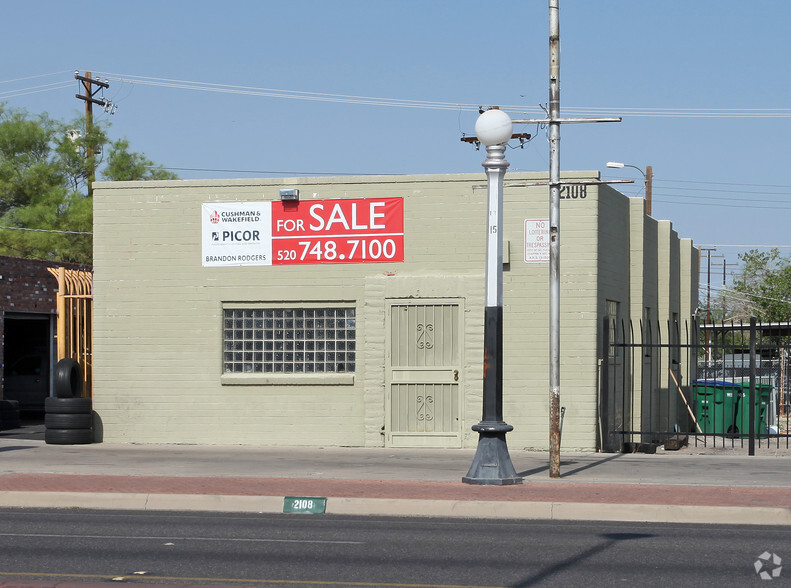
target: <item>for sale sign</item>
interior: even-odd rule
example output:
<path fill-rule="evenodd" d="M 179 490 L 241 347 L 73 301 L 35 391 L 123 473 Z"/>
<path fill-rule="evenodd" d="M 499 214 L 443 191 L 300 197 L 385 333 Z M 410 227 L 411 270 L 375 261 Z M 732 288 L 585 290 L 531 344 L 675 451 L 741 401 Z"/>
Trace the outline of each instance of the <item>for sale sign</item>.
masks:
<path fill-rule="evenodd" d="M 400 262 L 404 260 L 403 233 L 403 199 L 399 198 L 381 199 L 350 199 L 300 202 L 297 206 L 287 203 L 273 202 L 273 221 L 272 246 L 273 264 L 357 263 L 378 262 Z"/>
<path fill-rule="evenodd" d="M 355 199 L 282 202 L 203 204 L 203 266 L 246 265 L 279 265 L 339 263 L 402 262 L 404 258 L 403 198 L 384 198 L 380 199 Z"/>

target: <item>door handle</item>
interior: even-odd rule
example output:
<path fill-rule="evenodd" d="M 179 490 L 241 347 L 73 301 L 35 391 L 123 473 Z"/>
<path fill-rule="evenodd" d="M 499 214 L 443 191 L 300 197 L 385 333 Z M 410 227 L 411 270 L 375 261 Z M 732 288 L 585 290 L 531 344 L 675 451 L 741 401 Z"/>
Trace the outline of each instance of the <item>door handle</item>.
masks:
<path fill-rule="evenodd" d="M 454 381 L 458 381 L 459 379 L 459 372 L 458 370 L 454 370 L 453 373 L 454 377 Z"/>

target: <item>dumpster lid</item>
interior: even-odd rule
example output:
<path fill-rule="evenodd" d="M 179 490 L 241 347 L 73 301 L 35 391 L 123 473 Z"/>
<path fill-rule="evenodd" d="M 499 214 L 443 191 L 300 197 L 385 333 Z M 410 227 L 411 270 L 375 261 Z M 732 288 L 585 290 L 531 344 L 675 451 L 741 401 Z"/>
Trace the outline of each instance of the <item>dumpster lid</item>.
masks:
<path fill-rule="evenodd" d="M 691 383 L 691 385 L 716 385 L 726 387 L 736 387 L 740 385 L 733 382 L 716 380 L 696 380 Z"/>

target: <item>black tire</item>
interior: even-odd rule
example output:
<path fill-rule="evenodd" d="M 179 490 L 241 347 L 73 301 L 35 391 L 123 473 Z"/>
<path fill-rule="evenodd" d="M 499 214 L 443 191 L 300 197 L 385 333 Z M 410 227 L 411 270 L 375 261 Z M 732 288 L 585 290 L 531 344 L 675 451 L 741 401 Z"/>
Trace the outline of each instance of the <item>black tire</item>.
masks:
<path fill-rule="evenodd" d="M 93 419 L 92 414 L 70 414 L 48 413 L 45 416 L 45 427 L 48 429 L 87 429 L 91 428 Z"/>
<path fill-rule="evenodd" d="M 92 444 L 93 436 L 92 430 L 88 429 L 45 429 L 44 435 L 45 443 L 50 444 L 68 445 L 73 444 Z"/>
<path fill-rule="evenodd" d="M 46 413 L 59 414 L 90 414 L 92 410 L 92 402 L 91 398 L 67 398 L 47 397 L 45 400 L 45 409 Z"/>
<path fill-rule="evenodd" d="M 83 385 L 82 371 L 77 361 L 72 358 L 63 358 L 55 365 L 54 380 L 54 388 L 55 396 L 59 398 L 65 398 L 80 397 L 82 393 Z"/>

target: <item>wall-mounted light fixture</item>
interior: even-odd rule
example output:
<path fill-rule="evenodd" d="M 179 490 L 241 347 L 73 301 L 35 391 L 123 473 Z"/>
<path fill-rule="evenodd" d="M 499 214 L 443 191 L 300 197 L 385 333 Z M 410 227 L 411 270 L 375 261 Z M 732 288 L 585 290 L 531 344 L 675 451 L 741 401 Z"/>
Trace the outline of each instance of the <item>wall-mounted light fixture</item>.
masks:
<path fill-rule="evenodd" d="M 299 189 L 280 189 L 280 201 L 299 201 Z"/>

